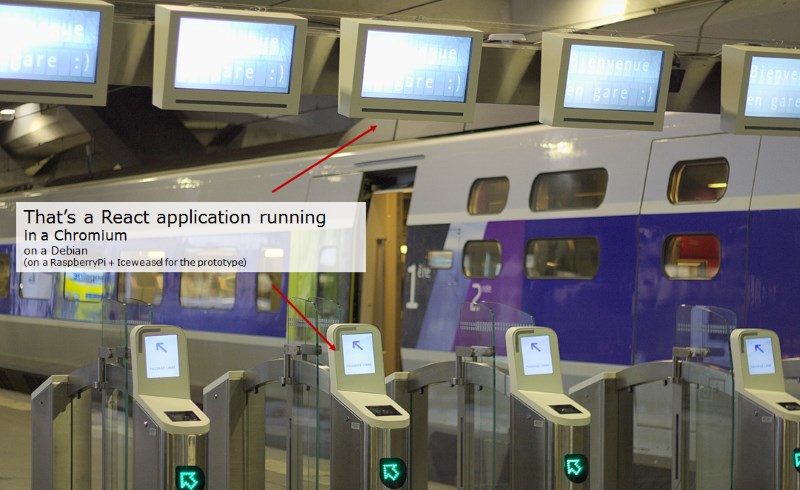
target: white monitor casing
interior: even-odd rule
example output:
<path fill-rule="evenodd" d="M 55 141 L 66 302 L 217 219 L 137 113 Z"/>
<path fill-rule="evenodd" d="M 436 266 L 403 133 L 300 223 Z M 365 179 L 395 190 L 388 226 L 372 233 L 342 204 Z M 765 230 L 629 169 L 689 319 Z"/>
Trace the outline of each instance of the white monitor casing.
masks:
<path fill-rule="evenodd" d="M 584 426 L 590 423 L 590 412 L 564 394 L 560 366 L 560 358 L 557 335 L 551 328 L 537 326 L 531 327 L 510 327 L 506 332 L 506 343 L 511 391 L 512 395 L 550 421 L 564 426 Z M 522 348 L 523 344 L 532 351 L 537 350 L 535 356 L 524 358 Z M 570 406 L 579 413 L 560 413 L 555 407 L 564 407 Z M 533 374 L 526 374 L 526 363 L 528 372 Z"/>
<path fill-rule="evenodd" d="M 338 109 L 340 114 L 354 118 L 363 118 L 421 120 L 449 122 L 471 122 L 474 118 L 483 36 L 483 32 L 470 28 L 447 25 L 341 18 Z M 377 31 L 464 37 L 471 38 L 471 46 L 464 102 L 423 100 L 387 97 L 362 97 L 367 41 L 369 31 Z"/>

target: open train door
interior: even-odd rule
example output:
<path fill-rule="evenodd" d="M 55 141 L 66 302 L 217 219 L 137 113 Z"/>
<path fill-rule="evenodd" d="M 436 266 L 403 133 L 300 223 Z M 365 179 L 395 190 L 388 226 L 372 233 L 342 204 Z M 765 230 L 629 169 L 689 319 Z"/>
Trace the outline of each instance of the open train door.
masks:
<path fill-rule="evenodd" d="M 657 140 L 652 145 L 641 210 L 638 238 L 637 290 L 633 355 L 634 363 L 671 358 L 671 348 L 675 345 L 676 311 L 680 304 L 717 306 L 733 310 L 739 318 L 743 318 L 745 302 L 748 230 L 748 212 L 756 166 L 759 138 L 739 135 L 714 134 L 702 136 Z"/>
<path fill-rule="evenodd" d="M 292 273 L 291 287 L 290 292 L 292 296 L 305 298 L 312 297 L 318 297 L 335 302 L 342 307 L 342 321 L 351 322 L 354 318 L 352 290 L 354 282 L 355 273 L 325 273 Z M 354 173 L 315 177 L 311 179 L 306 200 L 317 202 L 356 202 L 360 200 L 364 176 L 363 172 L 352 172 Z M 320 312 L 331 317 L 335 312 Z"/>
<path fill-rule="evenodd" d="M 381 330 L 384 350 L 384 366 L 387 374 L 401 370 L 400 344 L 401 340 L 401 318 L 403 283 L 405 267 L 406 222 L 412 193 L 410 189 L 395 190 L 391 189 L 372 192 L 367 212 L 366 251 L 366 271 L 363 276 L 362 281 L 359 322 L 374 324 Z"/>

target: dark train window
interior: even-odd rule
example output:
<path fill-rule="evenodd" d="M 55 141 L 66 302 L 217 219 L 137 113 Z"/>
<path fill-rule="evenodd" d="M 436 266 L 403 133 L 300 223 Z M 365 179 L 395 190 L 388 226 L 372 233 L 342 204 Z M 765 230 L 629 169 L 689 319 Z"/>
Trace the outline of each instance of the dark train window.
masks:
<path fill-rule="evenodd" d="M 539 174 L 534 180 L 530 197 L 530 207 L 532 211 L 543 211 L 597 208 L 602 203 L 606 194 L 608 179 L 608 171 L 603 168 L 547 173 Z"/>
<path fill-rule="evenodd" d="M 162 303 L 164 274 L 151 272 L 135 272 L 131 273 L 117 273 L 117 299 L 123 302 L 128 299 L 134 299 L 154 305 L 158 305 Z"/>
<path fill-rule="evenodd" d="M 599 243 L 596 237 L 576 237 L 574 238 L 558 238 L 536 239 L 529 240 L 526 247 L 525 264 L 526 277 L 533 279 L 592 279 L 597 273 L 599 266 Z"/>
<path fill-rule="evenodd" d="M 89 271 L 79 271 L 75 272 L 66 272 L 63 276 L 63 295 L 65 300 L 69 301 L 92 302 L 100 302 L 103 296 L 104 276 L 103 272 Z"/>
<path fill-rule="evenodd" d="M 282 301 L 278 293 L 272 287 L 273 284 L 280 289 L 282 277 L 280 273 L 263 273 L 257 273 L 256 303 L 257 311 L 261 311 L 272 312 L 279 311 Z"/>
<path fill-rule="evenodd" d="M 472 185 L 470 192 L 467 209 L 470 215 L 495 214 L 500 213 L 504 208 L 507 201 L 509 190 L 509 179 L 506 177 L 489 178 L 477 179 Z"/>
<path fill-rule="evenodd" d="M 715 277 L 719 271 L 720 266 L 721 250 L 719 239 L 715 235 L 707 234 L 694 234 L 690 235 L 670 235 L 665 241 L 663 257 L 663 269 L 666 276 L 671 279 L 680 280 L 709 280 Z"/>
<path fill-rule="evenodd" d="M 235 303 L 236 281 L 236 272 L 193 272 L 181 274 L 180 289 L 180 306 L 191 308 L 218 309 L 232 309 Z"/>
<path fill-rule="evenodd" d="M 55 276 L 54 273 L 20 273 L 20 296 L 25 299 L 49 300 L 52 296 Z"/>
<path fill-rule="evenodd" d="M 672 204 L 705 203 L 717 202 L 724 196 L 727 189 L 729 174 L 729 163 L 724 157 L 678 162 L 671 171 L 668 193 L 668 199 Z"/>
<path fill-rule="evenodd" d="M 0 297 L 6 297 L 9 295 L 10 287 L 10 254 L 0 254 Z"/>
<path fill-rule="evenodd" d="M 484 240 L 482 241 L 468 241 L 465 245 L 462 260 L 463 272 L 466 277 L 473 278 L 494 278 L 499 275 L 502 267 L 502 259 L 500 243 L 495 240 Z"/>

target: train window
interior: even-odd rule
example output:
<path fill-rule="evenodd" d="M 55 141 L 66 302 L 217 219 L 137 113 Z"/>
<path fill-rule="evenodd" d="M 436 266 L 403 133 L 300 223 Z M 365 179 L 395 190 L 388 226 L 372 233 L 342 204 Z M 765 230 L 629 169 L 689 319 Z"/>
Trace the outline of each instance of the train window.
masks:
<path fill-rule="evenodd" d="M 0 254 L 0 297 L 6 297 L 9 295 L 10 287 L 10 254 Z"/>
<path fill-rule="evenodd" d="M 716 158 L 678 162 L 673 168 L 671 172 L 668 193 L 668 199 L 672 204 L 703 203 L 718 202 L 725 194 L 729 176 L 729 164 L 726 158 L 718 157 Z"/>
<path fill-rule="evenodd" d="M 526 247 L 525 264 L 526 277 L 533 279 L 547 278 L 566 279 L 592 279 L 597 273 L 599 266 L 599 243 L 596 237 L 576 237 L 574 238 L 558 238 L 536 239 L 529 240 Z"/>
<path fill-rule="evenodd" d="M 220 309 L 232 309 L 235 303 L 236 283 L 236 273 L 232 272 L 194 272 L 181 274 L 180 289 L 180 306 L 191 308 Z"/>
<path fill-rule="evenodd" d="M 261 311 L 274 312 L 279 310 L 281 305 L 281 299 L 278 293 L 272 287 L 273 283 L 277 288 L 281 287 L 281 273 L 263 273 L 257 273 L 257 286 L 256 290 L 257 298 L 257 311 Z"/>
<path fill-rule="evenodd" d="M 721 250 L 719 239 L 715 235 L 707 234 L 694 234 L 690 235 L 670 235 L 665 241 L 663 257 L 663 267 L 665 275 L 670 279 L 681 280 L 709 280 L 715 277 L 719 271 L 720 266 Z"/>
<path fill-rule="evenodd" d="M 451 269 L 453 265 L 453 251 L 449 250 L 429 250 L 426 255 L 427 264 L 432 269 Z"/>
<path fill-rule="evenodd" d="M 159 305 L 162 301 L 164 274 L 152 272 L 134 272 L 130 273 L 117 273 L 117 299 L 123 302 L 128 299 L 134 299 L 154 305 Z"/>
<path fill-rule="evenodd" d="M 509 179 L 506 177 L 489 178 L 477 179 L 472 185 L 470 192 L 467 209 L 470 215 L 495 214 L 500 213 L 504 208 L 507 201 L 509 190 Z"/>
<path fill-rule="evenodd" d="M 589 169 L 539 174 L 534 180 L 530 197 L 530 207 L 532 211 L 545 211 L 596 208 L 602 203 L 606 194 L 608 179 L 608 171 L 603 168 Z"/>
<path fill-rule="evenodd" d="M 462 263 L 464 276 L 471 278 L 494 278 L 499 275 L 502 267 L 502 259 L 500 243 L 495 240 L 484 240 L 480 241 L 469 241 L 465 244 Z"/>
<path fill-rule="evenodd" d="M 103 293 L 103 273 L 91 271 L 64 272 L 64 284 L 63 293 L 64 299 L 68 301 L 97 302 L 101 300 Z"/>
<path fill-rule="evenodd" d="M 54 286 L 54 273 L 26 273 L 24 272 L 20 274 L 20 296 L 25 299 L 30 299 L 47 300 L 51 299 Z"/>

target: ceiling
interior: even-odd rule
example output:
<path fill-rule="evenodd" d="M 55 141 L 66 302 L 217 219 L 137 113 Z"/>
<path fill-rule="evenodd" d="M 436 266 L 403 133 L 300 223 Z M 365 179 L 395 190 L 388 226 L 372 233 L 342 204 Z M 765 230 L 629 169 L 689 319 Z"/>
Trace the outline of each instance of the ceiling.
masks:
<path fill-rule="evenodd" d="M 614 35 L 655 38 L 675 44 L 677 53 L 703 53 L 703 60 L 686 59 L 702 65 L 701 78 L 714 75 L 712 59 L 723 43 L 752 43 L 794 47 L 800 44 L 800 0 L 729 0 L 725 1 L 637 0 L 419 0 L 369 1 L 355 0 L 272 0 L 258 5 L 219 0 L 212 6 L 290 12 L 309 18 L 309 45 L 318 60 L 305 68 L 300 116 L 278 116 L 159 110 L 151 104 L 153 7 L 158 1 L 116 1 L 113 50 L 108 101 L 106 107 L 55 106 L 0 103 L 0 107 L 16 107 L 14 121 L 0 121 L 0 193 L 24 186 L 50 185 L 125 173 L 180 167 L 336 146 L 354 128 L 366 123 L 337 114 L 336 86 L 338 63 L 337 28 L 341 17 L 370 17 L 464 25 L 482 30 L 486 36 L 496 33 L 516 33 L 525 35 L 524 44 L 484 52 L 484 59 L 496 64 L 480 76 L 478 121 L 472 125 L 446 125 L 381 123 L 395 128 L 375 138 L 410 137 L 536 120 L 538 97 L 538 62 L 535 45 L 544 30 L 585 30 Z M 687 92 L 683 98 L 697 98 L 697 92 Z M 674 110 L 690 107 L 683 102 Z"/>

